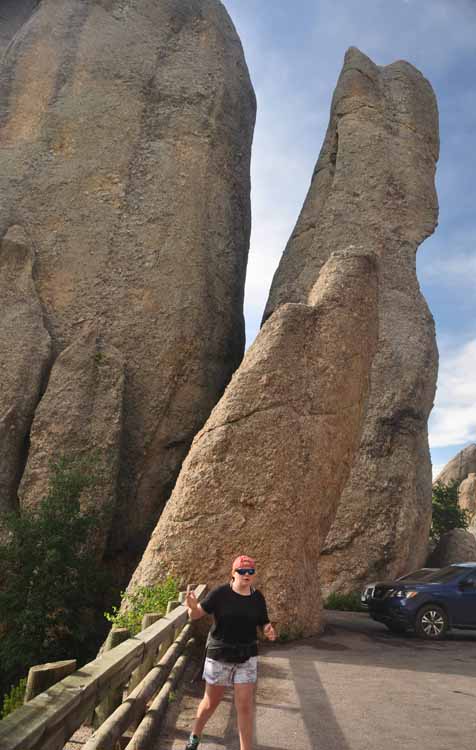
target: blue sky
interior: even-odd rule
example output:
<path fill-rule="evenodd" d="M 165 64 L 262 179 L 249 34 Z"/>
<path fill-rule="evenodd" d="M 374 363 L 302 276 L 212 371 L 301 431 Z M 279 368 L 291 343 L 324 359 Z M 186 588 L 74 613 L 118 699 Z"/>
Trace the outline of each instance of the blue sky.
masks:
<path fill-rule="evenodd" d="M 437 95 L 440 114 L 441 155 L 437 173 L 440 214 L 437 232 L 420 247 L 417 264 L 420 283 L 435 319 L 440 359 L 437 397 L 430 421 L 430 443 L 435 473 L 463 446 L 476 439 L 476 0 L 268 0 L 222 0 L 239 32 L 258 101 L 258 112 L 252 159 L 252 200 L 253 222 L 246 291 L 245 308 L 248 346 L 256 335 L 273 274 L 303 203 L 328 122 L 330 102 L 347 47 L 356 46 L 381 66 L 403 58 L 416 66 L 429 79 Z"/>

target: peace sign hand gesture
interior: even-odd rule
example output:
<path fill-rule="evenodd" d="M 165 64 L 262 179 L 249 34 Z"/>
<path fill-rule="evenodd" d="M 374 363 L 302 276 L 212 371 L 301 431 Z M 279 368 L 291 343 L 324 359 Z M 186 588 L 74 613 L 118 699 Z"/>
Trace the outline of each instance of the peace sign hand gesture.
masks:
<path fill-rule="evenodd" d="M 277 635 L 276 631 L 271 623 L 267 623 L 263 628 L 263 632 L 266 638 L 271 641 L 275 641 L 277 639 Z"/>
<path fill-rule="evenodd" d="M 198 605 L 197 599 L 194 591 L 191 591 L 190 586 L 188 584 L 185 599 L 185 604 L 188 609 L 192 611 L 195 611 Z"/>

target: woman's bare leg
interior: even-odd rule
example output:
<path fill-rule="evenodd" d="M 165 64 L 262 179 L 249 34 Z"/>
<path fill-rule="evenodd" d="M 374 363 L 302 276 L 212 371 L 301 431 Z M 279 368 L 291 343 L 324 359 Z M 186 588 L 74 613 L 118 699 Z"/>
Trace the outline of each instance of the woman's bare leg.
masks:
<path fill-rule="evenodd" d="M 198 707 L 196 718 L 192 727 L 192 733 L 198 736 L 200 736 L 207 722 L 215 711 L 221 700 L 226 689 L 226 686 L 214 685 L 207 683 L 204 695 Z"/>
<path fill-rule="evenodd" d="M 240 741 L 240 750 L 252 750 L 254 714 L 254 695 L 255 683 L 235 683 L 234 688 L 235 705 L 237 712 L 238 725 Z"/>

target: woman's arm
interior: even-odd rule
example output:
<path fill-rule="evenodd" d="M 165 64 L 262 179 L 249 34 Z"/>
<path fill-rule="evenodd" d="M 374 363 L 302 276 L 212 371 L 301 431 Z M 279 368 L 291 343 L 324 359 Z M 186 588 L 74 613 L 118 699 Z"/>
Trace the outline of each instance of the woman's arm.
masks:
<path fill-rule="evenodd" d="M 273 641 L 277 639 L 277 634 L 275 629 L 271 623 L 269 617 L 267 609 L 266 601 L 263 595 L 259 592 L 261 596 L 261 605 L 262 609 L 261 618 L 261 624 L 263 629 L 263 633 L 265 637 L 269 640 Z"/>

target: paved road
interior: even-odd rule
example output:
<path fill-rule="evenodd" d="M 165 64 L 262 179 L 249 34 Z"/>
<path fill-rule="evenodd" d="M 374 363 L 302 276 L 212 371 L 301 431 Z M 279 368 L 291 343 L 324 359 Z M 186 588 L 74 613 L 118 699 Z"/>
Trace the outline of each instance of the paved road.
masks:
<path fill-rule="evenodd" d="M 325 635 L 290 645 L 274 644 L 261 649 L 259 683 L 256 700 L 256 750 L 411 750 L 474 750 L 476 743 L 476 631 L 455 631 L 443 642 L 429 643 L 412 636 L 395 636 L 363 614 L 331 612 Z M 183 696 L 172 705 L 164 732 L 155 750 L 182 750 L 204 685 L 199 679 L 193 685 L 188 682 Z M 200 750 L 239 750 L 231 693 L 225 699 L 208 725 Z"/>

